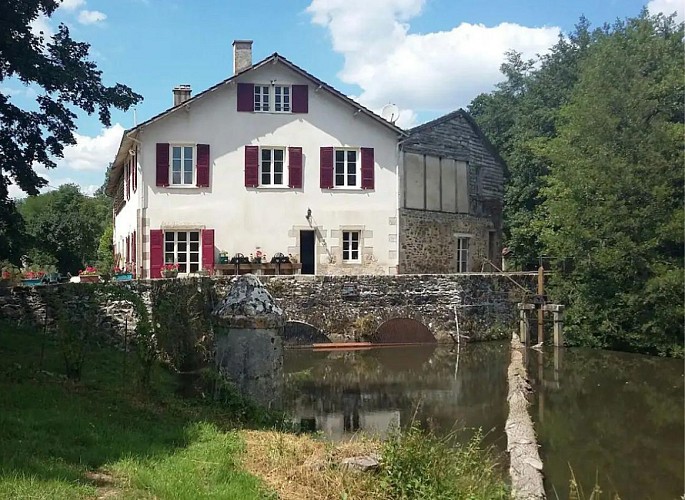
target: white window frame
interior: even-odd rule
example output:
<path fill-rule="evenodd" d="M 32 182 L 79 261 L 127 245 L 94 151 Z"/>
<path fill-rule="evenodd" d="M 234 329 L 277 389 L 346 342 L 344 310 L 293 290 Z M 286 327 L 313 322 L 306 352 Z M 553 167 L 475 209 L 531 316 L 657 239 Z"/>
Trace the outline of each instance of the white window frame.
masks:
<path fill-rule="evenodd" d="M 264 146 L 259 149 L 259 187 L 278 188 L 288 187 L 288 179 L 285 178 L 289 174 L 286 163 L 286 154 L 287 152 L 285 147 L 271 146 Z M 282 182 L 279 184 L 275 183 L 275 167 L 274 152 L 277 151 L 281 151 L 283 155 L 282 160 Z M 267 150 L 271 151 L 270 156 L 270 182 L 266 184 L 263 182 L 263 165 L 264 167 L 263 152 L 263 151 Z"/>
<path fill-rule="evenodd" d="M 164 230 L 164 245 L 163 250 L 164 260 L 164 264 L 173 264 L 175 263 L 179 265 L 179 274 L 189 275 L 199 272 L 202 268 L 202 245 L 201 243 L 202 231 L 198 229 Z M 196 262 L 190 258 L 196 253 L 197 255 L 197 269 L 192 271 L 189 269 Z M 197 240 L 192 242 L 191 238 L 191 233 L 197 233 Z M 185 262 L 181 263 L 179 258 L 180 254 L 185 256 Z M 193 243 L 197 243 L 197 250 L 193 250 Z M 170 240 L 168 235 L 174 234 L 173 239 Z M 178 248 L 185 244 L 185 250 Z M 183 233 L 185 240 L 178 236 Z"/>
<path fill-rule="evenodd" d="M 341 239 L 342 261 L 344 263 L 361 263 L 362 245 L 362 230 L 343 229 L 341 232 Z M 356 235 L 356 250 L 352 247 L 355 244 L 354 235 Z M 354 252 L 356 252 L 356 259 L 354 256 Z"/>
<path fill-rule="evenodd" d="M 292 113 L 292 85 L 279 85 L 273 84 L 255 84 L 253 95 L 253 106 L 254 112 L 286 114 Z M 267 109 L 264 109 L 265 96 L 267 103 Z M 280 102 L 277 102 L 277 97 L 279 97 Z M 278 105 L 282 109 L 276 109 Z"/>
<path fill-rule="evenodd" d="M 174 143 L 169 145 L 169 187 L 196 187 L 196 182 L 197 170 L 196 166 L 197 160 L 197 153 L 195 144 Z M 181 183 L 174 183 L 174 148 L 181 148 Z M 185 152 L 187 147 L 191 149 L 191 170 L 192 174 L 190 182 L 185 182 L 184 169 Z"/>
<path fill-rule="evenodd" d="M 471 236 L 458 234 L 459 235 L 455 235 L 456 239 L 455 247 L 456 269 L 457 273 L 465 273 L 469 272 L 469 251 Z"/>
<path fill-rule="evenodd" d="M 359 148 L 355 148 L 335 147 L 333 153 L 333 185 L 335 189 L 358 189 L 361 185 L 361 156 Z M 349 152 L 355 152 L 355 181 L 353 185 L 349 183 Z M 342 169 L 344 178 L 344 184 L 338 184 L 338 165 L 339 167 L 338 155 L 339 151 L 343 153 Z"/>

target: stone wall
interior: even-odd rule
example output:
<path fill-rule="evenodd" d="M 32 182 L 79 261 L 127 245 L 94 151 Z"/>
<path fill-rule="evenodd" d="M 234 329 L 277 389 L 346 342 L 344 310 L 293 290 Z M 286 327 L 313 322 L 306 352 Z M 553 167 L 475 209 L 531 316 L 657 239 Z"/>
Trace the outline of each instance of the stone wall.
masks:
<path fill-rule="evenodd" d="M 439 341 L 449 341 L 456 330 L 454 311 L 456 305 L 458 310 L 460 331 L 474 340 L 505 338 L 516 327 L 517 315 L 516 305 L 524 293 L 513 281 L 532 291 L 535 284 L 535 274 L 466 274 L 432 275 L 366 276 L 286 276 L 260 277 L 286 315 L 288 320 L 305 322 L 317 328 L 334 341 L 367 340 L 383 322 L 393 318 L 404 317 L 414 319 L 426 325 Z M 46 297 L 58 298 L 64 287 L 73 287 L 86 297 L 99 288 L 88 284 L 69 284 L 35 288 L 0 288 L 0 320 L 27 322 L 42 325 L 46 317 Z M 178 293 L 177 287 L 192 287 L 199 289 L 199 281 L 212 291 L 203 305 L 206 311 L 192 311 L 204 314 L 211 310 L 220 297 L 224 297 L 231 280 L 227 278 L 217 278 L 140 281 L 125 285 L 143 297 L 148 305 L 166 294 Z M 102 336 L 110 338 L 112 344 L 122 344 L 125 322 L 132 332 L 136 321 L 134 306 L 126 301 L 104 301 L 99 321 Z M 48 306 L 47 322 L 52 323 L 52 314 Z M 78 315 L 79 304 L 70 305 Z"/>
<path fill-rule="evenodd" d="M 489 260 L 501 267 L 499 260 L 501 253 L 500 233 L 489 219 L 469 215 L 406 209 L 400 209 L 400 229 L 399 272 L 403 274 L 410 273 L 457 273 L 456 235 L 469 236 L 469 271 L 476 272 L 492 270 L 485 259 Z"/>

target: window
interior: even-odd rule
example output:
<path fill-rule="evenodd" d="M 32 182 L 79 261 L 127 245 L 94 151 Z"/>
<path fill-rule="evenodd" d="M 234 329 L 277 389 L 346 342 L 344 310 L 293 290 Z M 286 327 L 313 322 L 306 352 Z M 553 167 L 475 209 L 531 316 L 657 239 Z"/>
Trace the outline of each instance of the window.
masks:
<path fill-rule="evenodd" d="M 285 150 L 280 148 L 261 148 L 260 175 L 261 180 L 260 184 L 264 186 L 284 186 L 284 162 Z"/>
<path fill-rule="evenodd" d="M 171 148 L 171 185 L 194 185 L 194 161 L 193 163 L 194 150 L 194 146 L 179 146 L 173 145 Z"/>
<path fill-rule="evenodd" d="M 342 231 L 343 246 L 343 262 L 360 262 L 360 257 L 359 245 L 360 241 L 360 231 Z"/>
<path fill-rule="evenodd" d="M 268 112 L 287 113 L 291 112 L 291 87 L 279 85 L 254 85 L 254 111 Z"/>
<path fill-rule="evenodd" d="M 335 187 L 357 187 L 359 178 L 358 169 L 358 157 L 357 150 L 343 149 L 335 149 L 335 163 L 334 167 L 335 171 Z"/>
<path fill-rule="evenodd" d="M 468 272 L 468 264 L 469 260 L 468 256 L 469 248 L 469 237 L 457 237 L 456 246 L 457 272 Z"/>
<path fill-rule="evenodd" d="M 169 264 L 178 263 L 179 273 L 194 273 L 200 270 L 200 231 L 165 231 L 164 256 L 164 263 Z"/>

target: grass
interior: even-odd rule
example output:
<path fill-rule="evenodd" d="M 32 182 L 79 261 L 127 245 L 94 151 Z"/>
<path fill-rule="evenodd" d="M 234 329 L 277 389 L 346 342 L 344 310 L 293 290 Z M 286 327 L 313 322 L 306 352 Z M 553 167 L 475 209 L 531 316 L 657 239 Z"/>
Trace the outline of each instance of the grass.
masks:
<path fill-rule="evenodd" d="M 67 381 L 59 347 L 34 329 L 14 327 L 0 321 L 0 499 L 69 499 L 88 498 L 159 499 L 399 499 L 420 498 L 489 499 L 504 498 L 508 491 L 491 455 L 482 449 L 477 438 L 463 447 L 414 429 L 396 435 L 384 443 L 359 437 L 349 442 L 333 444 L 315 435 L 301 435 L 273 430 L 280 421 L 277 416 L 258 409 L 236 396 L 228 394 L 220 404 L 198 399 L 184 399 L 175 394 L 176 382 L 173 376 L 158 365 L 153 371 L 152 390 L 142 391 L 135 388 L 135 357 L 106 347 L 91 346 L 80 382 Z M 358 473 L 339 466 L 343 458 L 380 451 L 382 465 L 376 473 Z"/>
<path fill-rule="evenodd" d="M 107 490 L 118 498 L 268 498 L 270 494 L 264 483 L 245 471 L 241 464 L 244 442 L 235 429 L 243 425 L 248 406 L 233 405 L 231 409 L 198 401 L 182 400 L 174 395 L 174 381 L 170 374 L 158 367 L 154 373 L 154 392 L 140 392 L 133 387 L 134 355 L 124 364 L 123 353 L 97 346 L 90 348 L 81 383 L 73 384 L 59 374 L 64 370 L 59 348 L 50 341 L 46 342 L 44 360 L 40 362 L 42 336 L 33 330 L 0 324 L 0 454 L 0 498 L 64 499 L 97 497 Z"/>

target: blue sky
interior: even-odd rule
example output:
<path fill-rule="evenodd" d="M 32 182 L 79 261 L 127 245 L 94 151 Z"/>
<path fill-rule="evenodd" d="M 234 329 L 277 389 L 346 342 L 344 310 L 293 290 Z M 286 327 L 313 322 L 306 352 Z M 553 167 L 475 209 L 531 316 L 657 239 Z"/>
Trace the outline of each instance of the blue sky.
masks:
<path fill-rule="evenodd" d="M 507 1 L 443 0 L 230 0 L 66 0 L 51 19 L 38 19 L 33 27 L 53 33 L 60 22 L 68 25 L 74 38 L 91 44 L 91 58 L 96 61 L 107 83 L 119 82 L 128 85 L 146 98 L 136 109 L 139 123 L 171 106 L 172 88 L 178 84 L 191 84 L 194 95 L 232 74 L 232 40 L 252 38 L 254 62 L 276 52 L 376 111 L 391 101 L 401 109 L 400 126 L 412 126 L 466 105 L 479 93 L 491 90 L 500 77 L 498 69 L 506 49 L 516 49 L 531 57 L 544 51 L 555 42 L 559 32 L 567 33 L 583 14 L 595 25 L 638 14 L 647 4 L 644 0 Z M 113 111 L 112 127 L 104 130 L 95 117 L 84 115 L 79 118 L 78 145 L 68 148 L 57 169 L 43 173 L 54 187 L 65 182 L 76 182 L 88 193 L 101 184 L 108 162 L 112 160 L 123 131 L 133 125 L 133 112 Z M 13 81 L 0 82 L 0 89 L 21 105 L 30 105 L 38 89 L 28 89 Z M 682 3 L 676 0 L 652 0 L 649 5 L 650 12 L 678 12 L 682 21 Z M 10 193 L 20 195 L 16 188 Z"/>

